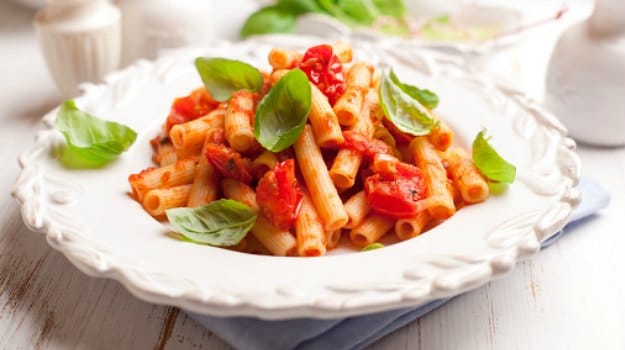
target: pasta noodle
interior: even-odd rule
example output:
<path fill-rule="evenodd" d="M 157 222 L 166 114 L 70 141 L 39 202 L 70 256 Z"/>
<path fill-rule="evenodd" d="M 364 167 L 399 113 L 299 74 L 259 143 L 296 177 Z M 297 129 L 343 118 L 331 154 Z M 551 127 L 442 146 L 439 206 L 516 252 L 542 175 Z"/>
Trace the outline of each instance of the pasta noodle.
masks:
<path fill-rule="evenodd" d="M 261 87 L 257 73 L 230 78 L 234 81 L 248 78 L 255 84 L 253 91 L 235 88 L 228 101 L 219 103 L 210 97 L 209 86 L 195 90 L 190 95 L 175 99 L 161 133 L 150 141 L 153 151 L 152 159 L 157 166 L 130 175 L 128 179 L 134 198 L 157 220 L 167 219 L 166 211 L 173 208 L 198 208 L 215 204 L 206 210 L 180 210 L 169 215 L 194 215 L 185 219 L 194 230 L 205 231 L 216 225 L 216 230 L 236 230 L 243 237 L 236 245 L 224 247 L 233 251 L 281 256 L 323 256 L 343 242 L 351 241 L 351 247 L 362 248 L 379 241 L 404 241 L 418 236 L 465 206 L 486 200 L 489 195 L 488 184 L 465 150 L 454 146 L 455 134 L 448 124 L 441 120 L 427 135 L 415 137 L 401 131 L 393 115 L 386 116 L 380 100 L 379 87 L 383 72 L 366 62 L 353 62 L 352 46 L 344 42 L 336 42 L 330 51 L 327 45 L 314 46 L 305 53 L 287 48 L 273 48 L 267 57 L 272 70 L 261 72 L 263 79 Z M 309 116 L 297 115 L 298 126 L 293 128 L 282 119 L 292 117 L 287 113 L 280 113 L 280 118 L 272 119 L 277 107 L 303 106 L 305 97 L 288 84 L 274 85 L 293 69 L 300 69 L 307 75 L 311 90 Z M 258 101 L 274 89 L 283 89 L 280 98 L 267 105 L 268 121 L 254 120 Z M 262 146 L 254 137 L 254 126 L 270 139 L 275 136 L 284 147 L 274 147 L 280 152 L 272 152 Z M 242 220 L 253 215 L 240 202 L 257 214 L 254 223 Z M 225 237 L 215 234 L 215 245 Z M 215 202 L 226 197 L 240 204 L 229 201 Z M 180 222 L 172 221 L 174 228 Z"/>
<path fill-rule="evenodd" d="M 440 219 L 447 219 L 455 213 L 455 208 L 452 195 L 447 186 L 447 173 L 437 152 L 427 137 L 420 136 L 414 138 L 410 145 L 411 150 L 418 166 L 424 171 L 427 188 L 428 198 L 428 212 L 433 218 Z"/>
<path fill-rule="evenodd" d="M 295 153 L 299 166 L 301 172 L 316 208 L 320 216 L 324 220 L 326 230 L 331 231 L 342 228 L 347 223 L 348 218 L 340 198 L 336 189 L 333 184 L 326 167 L 319 148 L 315 141 L 312 129 L 307 125 L 304 130 L 294 145 Z"/>

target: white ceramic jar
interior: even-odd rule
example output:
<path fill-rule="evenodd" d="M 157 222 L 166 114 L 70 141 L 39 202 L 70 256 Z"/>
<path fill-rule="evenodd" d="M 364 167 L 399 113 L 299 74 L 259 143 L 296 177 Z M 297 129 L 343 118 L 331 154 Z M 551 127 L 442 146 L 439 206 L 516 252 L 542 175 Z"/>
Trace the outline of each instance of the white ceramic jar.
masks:
<path fill-rule="evenodd" d="M 213 21 L 211 8 L 212 0 L 117 0 L 116 2 L 122 12 L 123 44 L 122 65 L 129 64 L 140 58 L 155 58 L 160 49 L 171 48 L 189 45 L 199 45 L 207 43 L 213 38 Z"/>
<path fill-rule="evenodd" d="M 119 10 L 107 0 L 47 0 L 47 6 L 36 14 L 34 21 L 34 27 L 50 72 L 61 92 L 64 97 L 72 97 L 78 93 L 78 85 L 82 82 L 98 82 L 108 73 L 119 67 L 121 52 L 121 33 L 120 22 L 121 16 Z"/>
<path fill-rule="evenodd" d="M 603 146 L 616 146 L 625 145 L 625 3 L 621 0 L 596 0 L 594 12 L 588 21 L 572 27 L 562 35 L 558 42 L 549 66 L 546 84 L 546 105 L 559 117 L 569 130 L 571 136 L 580 142 Z"/>

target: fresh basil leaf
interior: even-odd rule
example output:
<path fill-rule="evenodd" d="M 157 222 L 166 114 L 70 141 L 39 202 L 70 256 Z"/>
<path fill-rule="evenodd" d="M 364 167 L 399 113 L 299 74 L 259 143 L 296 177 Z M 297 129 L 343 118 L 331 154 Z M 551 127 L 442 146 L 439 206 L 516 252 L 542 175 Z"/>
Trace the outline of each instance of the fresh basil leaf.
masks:
<path fill-rule="evenodd" d="M 352 20 L 359 25 L 368 26 L 372 24 L 380 15 L 380 12 L 374 4 L 372 0 L 338 0 L 337 6 L 338 6 L 342 13 L 349 17 Z"/>
<path fill-rule="evenodd" d="M 300 14 L 311 12 L 323 12 L 323 11 L 316 2 L 315 0 L 279 0 L 276 5 L 284 6 L 288 6 L 290 11 Z"/>
<path fill-rule="evenodd" d="M 406 93 L 421 103 L 422 105 L 431 110 L 435 108 L 439 104 L 439 99 L 437 95 L 433 92 L 429 90 L 425 89 L 421 89 L 415 86 L 407 84 L 401 82 L 392 70 L 391 70 L 389 74 L 392 81 Z"/>
<path fill-rule="evenodd" d="M 259 104 L 255 114 L 254 123 L 254 134 L 259 143 L 266 149 L 273 152 L 279 152 L 291 146 L 297 139 L 303 130 L 311 107 L 311 90 L 309 81 L 305 73 L 299 69 L 293 69 L 279 80 L 263 98 Z"/>
<path fill-rule="evenodd" d="M 244 204 L 230 199 L 220 199 L 205 206 L 194 208 L 176 208 L 167 210 L 166 215 L 169 221 L 174 226 L 175 230 L 187 238 L 195 242 L 204 243 L 216 246 L 232 246 L 238 244 L 246 235 L 253 226 L 258 215 L 254 211 Z"/>
<path fill-rule="evenodd" d="M 377 7 L 381 14 L 394 17 L 398 19 L 402 17 L 406 14 L 406 9 L 403 0 L 373 0 L 374 5 Z"/>
<path fill-rule="evenodd" d="M 509 184 L 514 182 L 516 175 L 516 167 L 503 159 L 488 142 L 484 135 L 484 131 L 479 132 L 474 141 L 472 147 L 472 158 L 475 165 L 486 178 L 494 182 Z"/>
<path fill-rule="evenodd" d="M 245 38 L 254 35 L 260 34 L 279 33 L 291 32 L 295 27 L 297 18 L 301 11 L 297 6 L 274 5 L 265 7 L 252 14 L 245 22 L 240 32 L 240 37 Z"/>
<path fill-rule="evenodd" d="M 366 251 L 378 249 L 385 247 L 384 246 L 382 243 L 375 242 L 377 243 L 372 243 L 368 245 L 361 249 L 361 251 Z"/>
<path fill-rule="evenodd" d="M 102 166 L 115 159 L 132 145 L 136 139 L 137 135 L 135 131 L 124 125 L 115 122 L 102 120 L 78 109 L 73 100 L 66 100 L 57 113 L 55 126 L 65 137 L 67 144 L 61 151 L 60 161 L 64 166 L 74 168 L 94 168 Z"/>
<path fill-rule="evenodd" d="M 231 96 L 232 92 L 245 89 L 252 91 L 260 91 L 263 85 L 263 75 L 258 69 L 246 63 L 240 61 L 223 58 L 208 58 L 198 57 L 195 61 L 196 68 L 207 90 L 215 100 L 222 101 L 228 100 Z"/>
<path fill-rule="evenodd" d="M 393 123 L 400 131 L 416 136 L 427 135 L 439 123 L 432 116 L 427 108 L 422 105 L 418 100 L 407 93 L 399 86 L 392 81 L 391 74 L 383 74 L 380 85 L 379 92 L 379 99 L 383 110 L 387 119 Z"/>
<path fill-rule="evenodd" d="M 487 180 L 487 184 L 489 188 L 489 192 L 494 195 L 498 195 L 502 194 L 507 190 L 508 186 L 508 184 L 500 182 L 496 182 L 489 180 Z"/>

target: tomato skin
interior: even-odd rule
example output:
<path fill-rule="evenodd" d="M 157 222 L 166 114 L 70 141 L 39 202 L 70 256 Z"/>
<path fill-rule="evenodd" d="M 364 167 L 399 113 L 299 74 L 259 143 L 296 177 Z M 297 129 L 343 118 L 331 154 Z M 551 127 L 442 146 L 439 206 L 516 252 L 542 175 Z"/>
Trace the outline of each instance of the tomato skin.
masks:
<path fill-rule="evenodd" d="M 260 180 L 256 189 L 256 198 L 263 214 L 277 227 L 287 230 L 293 227 L 299 211 L 303 197 L 302 193 L 295 177 L 295 164 L 293 159 L 288 159 L 267 172 Z"/>
<path fill-rule="evenodd" d="M 249 160 L 243 159 L 239 153 L 222 144 L 214 143 L 205 144 L 206 153 L 205 151 L 205 156 L 209 162 L 213 165 L 222 176 L 240 181 L 246 184 L 248 184 L 253 180 L 249 170 Z"/>
<path fill-rule="evenodd" d="M 372 211 L 382 215 L 398 219 L 415 217 L 422 209 L 420 201 L 426 196 L 426 186 L 423 173 L 420 169 L 412 165 L 398 161 L 395 157 L 385 156 L 379 157 L 378 155 L 374 161 L 374 168 L 375 174 L 370 176 L 366 179 L 364 188 L 368 203 Z"/>
<path fill-rule="evenodd" d="M 393 154 L 392 148 L 384 142 L 380 140 L 374 139 L 369 140 L 363 135 L 359 133 L 347 130 L 349 131 L 343 131 L 343 135 L 345 140 L 343 144 L 341 144 L 341 148 L 350 149 L 359 152 L 368 157 L 372 159 L 378 154 Z"/>
<path fill-rule="evenodd" d="M 307 50 L 298 66 L 303 71 L 305 72 L 311 82 L 313 83 L 328 97 L 330 104 L 334 104 L 345 91 L 345 82 L 343 74 L 343 67 L 341 62 L 337 56 L 333 54 L 333 48 L 329 45 L 325 44 L 312 47 Z"/>
<path fill-rule="evenodd" d="M 214 109 L 219 105 L 219 102 L 214 100 L 204 88 L 200 88 L 195 90 L 187 96 L 176 98 L 173 103 L 165 124 L 165 131 L 168 132 L 174 125 L 184 123 L 196 119 L 205 115 Z"/>

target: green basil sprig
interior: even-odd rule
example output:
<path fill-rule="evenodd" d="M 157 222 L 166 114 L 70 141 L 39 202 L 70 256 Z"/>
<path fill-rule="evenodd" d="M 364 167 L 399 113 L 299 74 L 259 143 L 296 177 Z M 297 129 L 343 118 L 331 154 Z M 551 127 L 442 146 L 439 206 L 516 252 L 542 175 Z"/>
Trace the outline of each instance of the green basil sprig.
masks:
<path fill-rule="evenodd" d="M 399 79 L 391 69 L 389 76 L 392 82 L 397 86 L 404 92 L 421 103 L 425 107 L 430 110 L 432 110 L 438 106 L 439 100 L 438 96 L 433 92 L 427 89 L 421 89 L 415 86 L 403 83 Z"/>
<path fill-rule="evenodd" d="M 516 175 L 516 167 L 501 157 L 488 142 L 484 135 L 486 131 L 480 131 L 476 137 L 472 145 L 472 158 L 475 165 L 479 170 L 489 181 L 489 186 L 493 193 L 500 193 L 504 191 L 507 184 L 510 184 L 514 182 Z"/>
<path fill-rule="evenodd" d="M 256 111 L 254 121 L 254 135 L 258 142 L 266 149 L 273 152 L 279 152 L 291 146 L 297 139 L 303 130 L 311 107 L 311 89 L 309 81 L 305 73 L 299 69 L 293 69 L 278 81 L 261 101 Z"/>
<path fill-rule="evenodd" d="M 423 94 L 419 94 L 413 90 L 426 91 L 403 83 L 399 80 L 391 69 L 390 73 L 383 74 L 380 84 L 379 93 L 379 98 L 381 106 L 387 119 L 391 122 L 401 131 L 414 136 L 420 136 L 429 134 L 432 129 L 438 125 L 438 121 L 434 119 L 430 112 L 413 94 L 419 95 L 423 99 Z"/>
<path fill-rule="evenodd" d="M 215 100 L 220 101 L 228 100 L 233 92 L 244 89 L 252 91 L 260 91 L 264 81 L 262 73 L 254 67 L 246 63 L 240 61 L 223 58 L 208 58 L 198 57 L 195 61 L 196 68 L 207 90 Z"/>
<path fill-rule="evenodd" d="M 102 166 L 117 158 L 121 153 L 125 151 L 135 142 L 137 135 L 135 131 L 124 125 L 115 122 L 102 120 L 78 109 L 73 100 L 68 100 L 63 103 L 57 114 L 55 126 L 65 137 L 67 144 L 61 151 L 61 156 L 60 160 L 63 165 L 73 168 L 94 168 Z"/>
<path fill-rule="evenodd" d="M 368 251 L 383 248 L 384 246 L 382 243 L 376 242 L 368 245 L 361 249 L 361 251 Z"/>
<path fill-rule="evenodd" d="M 166 214 L 169 221 L 174 227 L 176 231 L 192 241 L 218 246 L 232 246 L 238 244 L 246 235 L 253 226 L 258 215 L 254 211 L 244 204 L 233 200 L 225 199 L 220 199 L 205 206 L 194 208 L 176 208 L 167 210 Z"/>
<path fill-rule="evenodd" d="M 297 18 L 301 15 L 307 13 L 319 13 L 334 17 L 349 26 L 370 26 L 381 16 L 389 16 L 397 18 L 400 28 L 378 28 L 390 34 L 405 35 L 409 33 L 408 26 L 402 20 L 406 10 L 402 0 L 278 0 L 275 4 L 262 8 L 250 16 L 246 21 L 240 33 L 241 37 L 247 37 L 252 35 L 282 32 L 291 32 L 295 27 Z"/>

